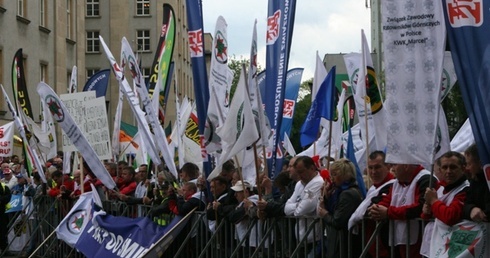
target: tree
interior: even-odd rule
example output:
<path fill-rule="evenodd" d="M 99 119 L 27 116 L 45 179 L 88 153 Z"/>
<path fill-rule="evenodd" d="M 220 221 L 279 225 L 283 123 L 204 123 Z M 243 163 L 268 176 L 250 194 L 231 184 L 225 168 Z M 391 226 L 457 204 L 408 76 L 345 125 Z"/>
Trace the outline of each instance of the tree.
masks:
<path fill-rule="evenodd" d="M 300 142 L 300 129 L 304 121 L 308 114 L 309 110 L 311 106 L 311 89 L 313 78 L 308 80 L 301 83 L 300 88 L 300 93 L 297 101 L 295 107 L 292 129 L 291 128 L 290 139 L 292 144 L 297 152 L 302 149 Z"/>
<path fill-rule="evenodd" d="M 464 104 L 461 93 L 460 88 L 458 80 L 446 97 L 442 102 L 442 106 L 445 112 L 447 120 L 449 130 L 449 134 L 451 139 L 457 132 L 462 125 L 468 117 Z"/>

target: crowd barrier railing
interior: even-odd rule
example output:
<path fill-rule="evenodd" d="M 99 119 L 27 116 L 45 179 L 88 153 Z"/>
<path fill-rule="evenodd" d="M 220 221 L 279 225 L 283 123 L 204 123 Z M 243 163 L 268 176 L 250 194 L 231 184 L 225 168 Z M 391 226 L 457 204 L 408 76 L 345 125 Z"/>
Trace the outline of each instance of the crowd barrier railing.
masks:
<path fill-rule="evenodd" d="M 215 226 L 214 230 L 210 230 L 210 221 L 207 220 L 205 212 L 195 212 L 191 221 L 180 235 L 173 241 L 162 257 L 195 257 L 203 258 L 210 257 L 214 258 L 227 257 L 325 257 L 329 236 L 325 234 L 327 227 L 319 217 L 283 217 L 263 219 L 250 219 L 240 228 L 225 219 L 221 219 Z M 41 196 L 34 199 L 34 208 L 27 212 L 12 215 L 9 231 L 10 235 L 18 228 L 27 228 L 28 234 L 18 252 L 18 256 L 32 254 L 33 257 L 85 257 L 57 238 L 54 231 L 71 207 L 72 203 L 46 196 Z M 366 235 L 366 223 L 374 223 L 368 220 L 364 220 L 358 227 L 361 241 L 353 242 L 349 234 L 346 242 L 340 241 L 339 246 L 347 245 L 347 248 L 341 248 L 340 257 L 353 257 L 353 251 L 363 250 L 361 257 L 366 257 L 368 250 L 372 245 L 376 246 L 376 257 L 378 257 L 378 247 L 380 243 L 379 231 L 375 230 L 373 235 Z M 129 204 L 117 201 L 105 201 L 102 206 L 106 212 L 115 216 L 124 216 L 133 218 L 143 216 L 150 216 L 153 207 L 146 205 Z M 421 233 L 426 225 L 425 221 L 418 219 Z M 390 248 L 391 257 L 395 257 L 395 248 Z M 390 229 L 393 233 L 393 221 L 389 221 Z M 406 230 L 407 238 L 410 241 L 410 231 Z M 411 251 L 407 247 L 406 255 Z M 9 239 L 11 246 L 14 239 Z M 236 232 L 240 230 L 240 235 Z"/>

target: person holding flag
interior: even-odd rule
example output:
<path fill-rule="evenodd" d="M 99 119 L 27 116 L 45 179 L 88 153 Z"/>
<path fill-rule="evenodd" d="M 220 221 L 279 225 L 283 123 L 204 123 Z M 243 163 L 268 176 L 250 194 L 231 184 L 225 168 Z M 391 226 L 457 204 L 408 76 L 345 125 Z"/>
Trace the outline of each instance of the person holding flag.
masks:
<path fill-rule="evenodd" d="M 358 223 L 364 219 L 369 206 L 374 205 L 380 202 L 384 195 L 388 194 L 395 180 L 394 175 L 390 171 L 390 165 L 385 162 L 386 154 L 382 151 L 374 151 L 369 155 L 367 163 L 367 172 L 373 184 L 369 189 L 366 195 L 366 197 L 349 219 L 348 228 L 349 230 L 353 229 L 354 231 L 358 230 Z M 388 224 L 380 225 L 381 228 L 379 233 L 380 239 L 377 244 L 372 244 L 368 251 L 372 258 L 373 257 L 389 257 L 388 239 L 389 235 L 389 229 Z M 371 236 L 375 230 L 376 225 L 375 221 L 367 220 L 365 224 L 365 236 L 367 240 Z"/>
<path fill-rule="evenodd" d="M 463 207 L 469 183 L 465 175 L 465 168 L 466 164 L 464 156 L 457 152 L 450 151 L 440 156 L 440 167 L 444 180 L 441 181 L 441 187 L 436 191 L 435 189 L 427 188 L 425 194 L 425 203 L 423 207 L 423 212 L 421 217 L 425 219 L 435 218 L 435 222 L 431 222 L 426 225 L 424 234 L 422 247 L 420 253 L 428 257 L 434 257 L 429 253 L 436 253 L 436 250 L 440 248 L 440 238 L 433 234 L 439 232 L 448 232 L 449 228 L 462 220 L 463 214 Z M 427 242 L 431 245 L 426 246 Z M 428 253 L 431 248 L 432 250 Z"/>
<path fill-rule="evenodd" d="M 368 215 L 372 220 L 381 221 L 387 219 L 394 220 L 394 233 L 390 232 L 390 246 L 395 246 L 395 252 L 402 257 L 406 257 L 408 247 L 410 253 L 408 257 L 415 257 L 419 256 L 421 241 L 419 234 L 419 227 L 418 222 L 413 220 L 420 217 L 425 199 L 424 197 L 425 191 L 428 187 L 434 187 L 436 180 L 431 174 L 431 172 L 425 169 L 421 165 L 409 164 L 393 164 L 392 168 L 397 179 L 387 195 L 383 196 L 382 200 L 377 204 L 371 206 L 368 210 Z M 409 230 L 410 234 L 407 240 L 407 230 Z"/>

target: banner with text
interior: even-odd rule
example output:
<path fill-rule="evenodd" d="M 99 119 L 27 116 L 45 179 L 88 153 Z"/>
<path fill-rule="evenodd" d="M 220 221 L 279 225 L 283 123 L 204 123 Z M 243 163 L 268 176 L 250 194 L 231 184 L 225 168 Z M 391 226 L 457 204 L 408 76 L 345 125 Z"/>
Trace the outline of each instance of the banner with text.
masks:
<path fill-rule="evenodd" d="M 481 163 L 484 167 L 487 183 L 490 188 L 490 133 L 490 107 L 489 103 L 490 95 L 490 38 L 488 35 L 490 28 L 490 15 L 489 11 L 490 5 L 489 1 L 478 0 L 468 1 L 445 0 L 444 4 L 449 43 L 451 47 L 451 51 L 462 95 L 471 126 L 472 131 L 478 148 Z"/>
<path fill-rule="evenodd" d="M 382 13 L 383 47 L 385 68 L 386 98 L 385 106 L 387 113 L 386 127 L 388 132 L 386 161 L 391 163 L 414 164 L 433 164 L 434 146 L 438 121 L 442 69 L 443 65 L 445 37 L 445 27 L 441 1 L 430 0 L 428 1 L 413 2 L 391 1 L 382 3 Z"/>
<path fill-rule="evenodd" d="M 89 91 L 85 92 L 63 94 L 59 96 L 72 116 L 75 122 L 80 128 L 99 158 L 100 160 L 111 159 L 111 149 L 110 145 L 111 139 L 109 131 L 106 109 L 105 97 L 95 98 L 95 91 Z M 70 152 L 77 151 L 76 147 L 71 142 L 64 132 L 63 135 L 63 152 Z"/>
<path fill-rule="evenodd" d="M 13 145 L 14 125 L 13 127 L 14 122 L 10 122 L 2 126 L 0 126 L 0 157 L 9 157 L 13 155 Z"/>

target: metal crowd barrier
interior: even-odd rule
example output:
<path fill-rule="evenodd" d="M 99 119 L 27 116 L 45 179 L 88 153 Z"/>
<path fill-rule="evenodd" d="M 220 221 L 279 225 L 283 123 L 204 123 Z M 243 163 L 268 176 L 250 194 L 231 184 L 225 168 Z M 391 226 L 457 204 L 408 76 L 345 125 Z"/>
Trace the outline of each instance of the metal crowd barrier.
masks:
<path fill-rule="evenodd" d="M 263 220 L 255 219 L 249 220 L 241 239 L 237 234 L 236 226 L 224 218 L 215 225 L 215 231 L 210 230 L 209 223 L 204 212 L 195 212 L 191 221 L 180 235 L 173 242 L 162 257 L 203 258 L 210 257 L 214 258 L 229 257 L 233 258 L 254 257 L 260 258 L 265 257 L 325 257 L 327 244 L 329 240 L 325 230 L 327 226 L 319 218 L 291 217 L 272 218 Z M 18 213 L 12 215 L 12 219 L 9 223 L 9 234 L 16 233 L 15 230 L 24 229 L 28 232 L 28 237 L 21 249 L 15 256 L 26 256 L 31 254 L 35 257 L 85 257 L 74 249 L 52 235 L 55 229 L 70 209 L 73 203 L 44 196 L 34 199 L 34 209 L 27 214 Z M 149 216 L 152 206 L 128 204 L 117 201 L 104 201 L 103 208 L 110 215 L 131 217 Z M 340 242 L 340 245 L 347 245 L 347 253 L 342 252 L 340 257 L 353 257 L 352 250 L 363 250 L 361 257 L 366 257 L 367 251 L 371 245 L 379 246 L 379 240 L 376 230 L 374 236 L 365 236 L 365 219 L 359 226 L 362 241 L 354 242 L 349 236 L 347 243 Z M 295 225 L 304 224 L 305 235 L 300 233 L 300 228 Z M 425 225 L 424 221 L 418 219 L 422 233 Z M 395 257 L 394 248 L 390 248 L 391 257 Z M 9 239 L 11 245 L 14 239 Z M 301 235 L 305 236 L 301 238 L 296 237 Z M 32 253 L 37 247 L 37 252 Z M 411 233 L 407 231 L 407 237 Z"/>

